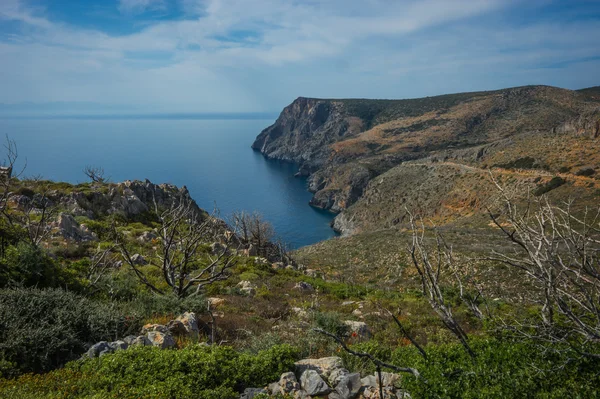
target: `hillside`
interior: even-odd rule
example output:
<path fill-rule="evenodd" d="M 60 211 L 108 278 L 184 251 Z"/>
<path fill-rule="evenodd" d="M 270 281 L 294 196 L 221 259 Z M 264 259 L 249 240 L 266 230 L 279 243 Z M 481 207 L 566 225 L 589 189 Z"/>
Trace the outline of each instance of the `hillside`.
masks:
<path fill-rule="evenodd" d="M 527 86 L 487 92 L 464 93 L 405 100 L 327 100 L 300 98 L 284 109 L 278 120 L 260 133 L 252 147 L 267 157 L 299 163 L 299 174 L 308 175 L 310 191 L 315 193 L 310 205 L 342 213 L 335 219 L 334 227 L 344 233 L 385 228 L 397 223 L 402 219 L 398 205 L 414 207 L 447 221 L 479 211 L 485 200 L 480 194 L 490 191 L 479 186 L 482 177 L 490 167 L 499 175 L 508 175 L 533 187 L 542 180 L 561 174 L 576 190 L 562 194 L 585 192 L 584 196 L 592 201 L 596 198 L 597 178 L 596 170 L 600 164 L 600 99 L 597 88 L 574 91 L 544 86 Z"/>

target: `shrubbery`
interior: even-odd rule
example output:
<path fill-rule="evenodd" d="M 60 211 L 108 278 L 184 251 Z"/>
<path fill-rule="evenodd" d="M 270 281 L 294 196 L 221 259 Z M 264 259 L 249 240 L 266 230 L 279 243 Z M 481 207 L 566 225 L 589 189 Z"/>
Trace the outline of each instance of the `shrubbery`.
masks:
<path fill-rule="evenodd" d="M 87 398 L 91 397 L 128 399 L 139 398 L 172 398 L 237 399 L 245 387 L 260 387 L 277 380 L 282 373 L 293 369 L 293 364 L 298 358 L 298 352 L 288 345 L 275 346 L 255 355 L 240 353 L 228 347 L 194 345 L 180 350 L 162 350 L 150 347 L 141 347 L 133 348 L 100 358 L 70 364 L 64 369 L 55 371 L 42 375 L 25 375 L 16 380 L 0 382 L 0 396 L 4 397 L 25 398 L 29 397 L 42 398 L 66 397 L 71 398 Z"/>
<path fill-rule="evenodd" d="M 139 330 L 141 321 L 139 317 L 125 316 L 116 305 L 100 303 L 61 289 L 18 289 L 0 289 L 0 363 L 2 367 L 0 375 L 8 376 L 31 371 L 38 372 L 50 370 L 78 357 L 86 350 L 88 344 L 104 340 L 113 340 Z"/>

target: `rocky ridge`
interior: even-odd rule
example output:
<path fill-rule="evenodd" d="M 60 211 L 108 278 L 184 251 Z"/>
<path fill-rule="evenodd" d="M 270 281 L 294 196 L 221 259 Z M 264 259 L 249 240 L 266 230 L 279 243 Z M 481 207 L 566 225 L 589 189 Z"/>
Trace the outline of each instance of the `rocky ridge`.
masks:
<path fill-rule="evenodd" d="M 459 180 L 465 183 L 464 173 L 481 175 L 474 170 L 463 170 L 461 165 L 483 171 L 491 167 L 498 169 L 515 169 L 519 167 L 535 170 L 541 175 L 572 169 L 571 174 L 584 167 L 593 175 L 600 164 L 595 154 L 600 147 L 597 140 L 600 133 L 600 99 L 595 88 L 575 91 L 545 86 L 527 86 L 488 92 L 463 93 L 409 100 L 335 100 L 299 98 L 283 110 L 276 122 L 261 132 L 252 146 L 268 158 L 298 163 L 298 175 L 308 176 L 308 189 L 314 194 L 310 205 L 338 213 L 333 225 L 335 229 L 347 234 L 366 229 L 382 228 L 382 225 L 364 223 L 360 212 L 346 212 L 355 204 L 362 203 L 361 208 L 373 218 L 373 214 L 368 209 L 375 192 L 391 204 L 398 205 L 390 191 L 376 183 L 389 172 L 396 176 L 408 173 L 407 178 L 395 179 L 395 184 L 406 184 L 418 181 L 429 187 L 440 187 L 442 192 Z M 449 209 L 442 197 L 433 195 L 433 203 L 421 204 L 433 207 L 437 213 L 447 214 Z M 589 153 L 566 153 L 559 147 L 568 142 L 572 148 L 586 146 Z M 419 168 L 403 164 L 429 164 L 428 171 L 418 179 Z M 398 223 L 398 214 L 389 219 L 386 209 L 381 209 L 388 226 Z M 473 180 L 474 185 L 463 184 L 462 188 L 472 192 L 478 184 Z M 405 201 L 419 203 L 419 198 L 409 193 Z M 585 165 L 577 165 L 583 157 L 591 160 Z M 481 205 L 480 199 L 470 198 L 474 205 Z M 370 200 L 364 198 L 368 191 Z M 429 182 L 423 183 L 425 175 Z"/>

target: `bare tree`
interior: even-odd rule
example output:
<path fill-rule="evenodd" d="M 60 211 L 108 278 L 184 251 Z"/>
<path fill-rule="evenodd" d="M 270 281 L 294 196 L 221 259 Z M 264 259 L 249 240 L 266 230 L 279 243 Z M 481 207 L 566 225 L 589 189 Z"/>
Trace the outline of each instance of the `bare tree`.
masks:
<path fill-rule="evenodd" d="M 103 183 L 105 182 L 109 179 L 105 177 L 105 173 L 103 168 L 95 166 L 87 165 L 83 170 L 84 173 L 92 182 L 97 183 Z"/>
<path fill-rule="evenodd" d="M 527 324 L 513 323 L 512 328 L 529 338 L 533 338 L 553 344 L 567 344 L 584 356 L 600 358 L 599 354 L 586 352 L 587 343 L 600 341 L 600 228 L 600 208 L 583 210 L 576 215 L 571 201 L 559 206 L 551 204 L 545 196 L 529 198 L 523 206 L 518 206 L 514 195 L 495 181 L 500 194 L 500 212 L 489 212 L 492 221 L 513 244 L 513 250 L 507 253 L 494 252 L 490 259 L 501 262 L 521 272 L 526 280 L 533 284 L 539 304 L 539 321 Z"/>
<path fill-rule="evenodd" d="M 99 290 L 98 286 L 103 277 L 105 277 L 111 269 L 116 269 L 119 262 L 115 253 L 115 246 L 111 246 L 107 248 L 102 248 L 98 247 L 90 257 L 90 264 L 86 274 L 86 277 L 89 282 L 89 287 L 94 291 Z"/>
<path fill-rule="evenodd" d="M 210 216 L 201 217 L 193 203 L 189 198 L 181 197 L 167 209 L 163 211 L 159 210 L 158 204 L 154 200 L 154 211 L 159 221 L 159 245 L 154 258 L 150 260 L 150 266 L 160 270 L 163 282 L 168 285 L 167 292 L 151 281 L 131 252 L 124 236 L 113 229 L 116 244 L 126 264 L 130 267 L 141 282 L 154 292 L 165 295 L 169 290 L 179 298 L 200 293 L 205 286 L 227 278 L 229 269 L 234 266 L 235 260 L 230 247 L 234 237 L 233 233 L 218 234 L 223 227 L 216 219 Z M 203 245 L 211 241 L 218 235 L 225 239 L 215 255 L 209 254 L 203 249 Z"/>
<path fill-rule="evenodd" d="M 445 326 L 457 337 L 467 352 L 473 359 L 477 356 L 470 346 L 467 335 L 461 326 L 457 321 L 453 314 L 451 306 L 445 298 L 442 289 L 441 276 L 442 272 L 447 272 L 453 269 L 453 258 L 451 254 L 451 250 L 445 244 L 440 234 L 436 231 L 436 246 L 432 254 L 426 247 L 425 242 L 425 226 L 421 220 L 417 228 L 416 219 L 409 211 L 410 222 L 413 236 L 410 248 L 410 254 L 412 262 L 419 275 L 423 294 L 428 300 L 432 308 L 440 318 Z"/>
<path fill-rule="evenodd" d="M 4 146 L 6 153 L 6 157 L 3 161 L 0 167 L 0 210 L 4 214 L 10 197 L 12 194 L 10 191 L 12 179 L 20 177 L 26 168 L 26 160 L 23 167 L 17 172 L 15 169 L 18 158 L 18 148 L 15 141 L 6 136 L 6 140 Z"/>
<path fill-rule="evenodd" d="M 259 212 L 248 213 L 244 211 L 239 212 L 234 212 L 231 218 L 231 223 L 233 226 L 235 233 L 239 236 L 242 243 L 247 246 L 252 246 L 258 256 L 269 257 L 269 255 L 277 256 L 286 252 L 285 247 L 282 243 L 276 244 L 271 243 L 274 237 L 274 230 L 271 224 L 263 218 Z"/>

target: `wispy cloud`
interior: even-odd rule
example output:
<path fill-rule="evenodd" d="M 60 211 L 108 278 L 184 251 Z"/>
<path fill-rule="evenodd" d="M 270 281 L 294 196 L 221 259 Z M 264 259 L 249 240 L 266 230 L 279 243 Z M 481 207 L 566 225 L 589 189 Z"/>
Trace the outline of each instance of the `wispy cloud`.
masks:
<path fill-rule="evenodd" d="M 0 94 L 0 102 L 28 101 L 82 101 L 135 103 L 155 109 L 194 111 L 262 111 L 278 108 L 297 95 L 381 97 L 403 97 L 530 83 L 560 84 L 577 82 L 581 85 L 600 79 L 592 65 L 600 65 L 600 51 L 595 40 L 600 34 L 600 16 L 572 14 L 563 19 L 555 13 L 544 19 L 544 11 L 555 3 L 509 0 L 304 0 L 179 0 L 169 3 L 165 0 L 119 0 L 114 9 L 131 16 L 151 10 L 179 8 L 175 18 L 154 20 L 133 33 L 115 34 L 108 25 L 82 26 L 49 18 L 51 14 L 18 0 L 3 0 L 0 6 L 0 21 L 18 22 L 18 28 L 11 28 L 0 40 L 0 84 L 5 89 Z M 526 6 L 537 11 L 518 23 L 511 23 L 511 14 Z M 589 73 L 575 79 L 564 76 L 583 70 Z M 540 74 L 526 72 L 546 68 Z"/>

